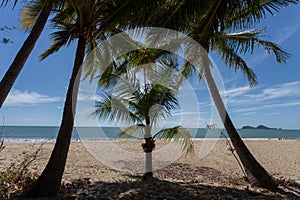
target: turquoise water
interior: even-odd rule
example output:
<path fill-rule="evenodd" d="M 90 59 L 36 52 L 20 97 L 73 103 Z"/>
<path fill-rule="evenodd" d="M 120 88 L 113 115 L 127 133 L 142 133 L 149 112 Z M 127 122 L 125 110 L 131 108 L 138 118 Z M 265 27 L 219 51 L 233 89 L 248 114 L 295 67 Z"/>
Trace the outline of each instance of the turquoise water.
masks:
<path fill-rule="evenodd" d="M 59 128 L 59 127 L 33 126 L 6 126 L 0 129 L 0 137 L 6 141 L 17 142 L 22 142 L 26 141 L 31 142 L 48 142 L 55 141 Z M 102 140 L 106 139 L 110 140 L 115 139 L 122 139 L 118 137 L 120 129 L 115 127 L 78 127 L 74 129 L 72 137 L 72 141 L 89 140 Z M 300 130 L 276 130 L 240 129 L 238 131 L 241 137 L 247 139 L 276 139 L 280 138 L 287 139 L 300 139 Z M 223 136 L 219 134 L 219 131 L 215 130 L 208 130 L 204 128 L 197 129 L 189 129 L 193 138 L 199 139 L 208 138 L 223 138 Z"/>

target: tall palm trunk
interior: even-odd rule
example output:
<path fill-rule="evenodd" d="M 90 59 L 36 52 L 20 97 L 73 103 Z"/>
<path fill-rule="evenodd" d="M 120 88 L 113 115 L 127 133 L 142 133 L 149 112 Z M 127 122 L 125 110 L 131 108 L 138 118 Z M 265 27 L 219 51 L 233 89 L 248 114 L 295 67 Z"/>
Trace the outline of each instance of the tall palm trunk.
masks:
<path fill-rule="evenodd" d="M 145 180 L 148 180 L 152 178 L 153 178 L 152 160 L 152 152 L 155 147 L 155 144 L 151 134 L 150 117 L 146 117 L 146 122 L 145 133 L 144 140 L 145 138 L 145 143 L 142 144 L 143 149 L 146 155 L 146 159 L 145 157 L 146 163 L 145 168 L 145 172 L 143 176 L 144 181 Z"/>
<path fill-rule="evenodd" d="M 0 83 L 0 108 L 1 108 L 11 89 L 14 83 L 21 71 L 24 65 L 35 45 L 44 27 L 51 12 L 52 7 L 50 6 L 44 6 L 44 7 L 38 17 L 30 33 L 20 49 L 17 54 L 14 60 L 5 74 Z"/>
<path fill-rule="evenodd" d="M 57 196 L 59 192 L 61 181 L 65 166 L 68 152 L 70 144 L 72 134 L 77 101 L 78 92 L 79 88 L 80 78 L 82 71 L 81 65 L 82 65 L 85 53 L 85 48 L 86 42 L 83 36 L 79 37 L 75 60 L 73 69 L 66 97 L 61 125 L 58 134 L 56 142 L 50 158 L 46 167 L 37 181 L 26 195 L 28 197 L 48 197 Z"/>
<path fill-rule="evenodd" d="M 209 61 L 207 56 L 203 56 L 203 65 L 205 76 L 211 95 L 216 106 L 219 114 L 222 120 L 223 120 L 224 126 L 238 155 L 241 161 L 246 173 L 248 181 L 252 184 L 258 186 L 271 190 L 276 190 L 277 186 L 273 179 L 254 157 L 249 150 L 240 137 L 229 116 L 221 97 L 217 87 L 213 78 L 211 74 Z"/>

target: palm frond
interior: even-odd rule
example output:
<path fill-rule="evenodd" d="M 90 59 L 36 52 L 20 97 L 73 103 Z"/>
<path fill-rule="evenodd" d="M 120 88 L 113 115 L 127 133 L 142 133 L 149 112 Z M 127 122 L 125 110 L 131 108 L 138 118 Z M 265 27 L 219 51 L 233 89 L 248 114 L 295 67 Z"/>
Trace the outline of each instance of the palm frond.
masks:
<path fill-rule="evenodd" d="M 248 0 L 237 4 L 229 9 L 228 10 L 226 14 L 226 21 L 224 21 L 222 27 L 224 28 L 221 30 L 240 30 L 247 29 L 251 27 L 256 24 L 260 23 L 261 21 L 262 20 L 266 18 L 267 14 L 275 15 L 275 12 L 277 12 L 281 9 L 282 9 L 291 5 L 298 4 L 300 1 L 298 0 Z"/>
<path fill-rule="evenodd" d="M 214 40 L 215 42 L 218 47 L 218 43 L 222 43 L 226 45 L 228 48 L 233 49 L 237 52 L 244 54 L 248 52 L 252 54 L 255 48 L 263 47 L 270 55 L 273 52 L 276 58 L 276 61 L 280 63 L 282 62 L 286 62 L 289 56 L 289 53 L 288 53 L 282 49 L 276 44 L 272 42 L 260 39 L 259 35 L 264 32 L 266 31 L 263 29 L 259 29 L 257 30 L 252 30 L 229 34 L 228 33 L 218 34 L 217 34 L 215 39 Z"/>
<path fill-rule="evenodd" d="M 239 70 L 245 74 L 246 75 L 250 86 L 255 86 L 257 83 L 256 76 L 252 69 L 249 67 L 245 60 L 238 55 L 233 49 L 229 49 L 229 48 L 224 47 L 217 53 L 221 54 L 221 56 L 226 65 L 230 66 L 235 68 L 235 71 Z"/>
<path fill-rule="evenodd" d="M 261 47 L 266 50 L 269 54 L 273 53 L 276 57 L 276 61 L 280 63 L 282 62 L 286 62 L 289 56 L 289 54 L 278 46 L 278 45 L 272 42 L 267 41 L 260 39 L 259 35 L 265 31 L 263 30 L 248 30 L 250 31 L 245 31 L 237 33 L 227 34 L 229 33 L 216 34 L 211 45 L 212 50 L 214 50 L 221 54 L 222 58 L 227 65 L 234 67 L 236 71 L 240 70 L 245 73 L 248 79 L 250 86 L 253 86 L 257 84 L 256 80 L 256 76 L 252 70 L 248 65 L 245 60 L 240 57 L 237 53 L 243 54 L 250 53 L 252 54 L 255 49 Z"/>
<path fill-rule="evenodd" d="M 57 31 L 49 35 L 52 39 L 52 43 L 49 48 L 40 55 L 40 59 L 42 60 L 49 56 L 50 55 L 60 50 L 60 48 L 64 46 L 68 46 L 72 41 L 72 39 L 71 37 L 74 31 L 74 27 L 68 27 L 71 29 L 60 30 L 62 31 Z"/>
<path fill-rule="evenodd" d="M 187 153 L 191 153 L 194 150 L 191 138 L 189 131 L 188 131 L 180 126 L 174 126 L 176 127 L 164 129 L 160 131 L 153 136 L 153 139 L 157 138 L 162 139 L 163 139 L 170 142 L 171 140 L 175 140 L 174 141 L 182 144 L 182 151 Z"/>
<path fill-rule="evenodd" d="M 120 137 L 126 138 L 137 137 L 143 137 L 145 133 L 145 125 L 143 124 L 136 124 L 138 125 L 133 125 L 125 128 L 117 135 Z"/>
<path fill-rule="evenodd" d="M 95 104 L 96 110 L 90 115 L 92 116 L 96 116 L 100 119 L 102 119 L 119 122 L 123 123 L 124 122 L 128 123 L 133 124 L 138 122 L 141 123 L 140 119 L 133 113 L 129 110 L 122 100 L 116 97 L 113 97 L 104 93 L 103 93 L 99 96 L 99 100 L 96 101 L 96 106 Z"/>
<path fill-rule="evenodd" d="M 40 13 L 43 8 L 43 4 L 38 1 L 30 1 L 32 2 L 28 2 L 24 7 L 23 5 L 23 10 L 20 15 L 20 20 L 21 24 L 20 27 L 21 29 L 25 29 L 27 31 L 31 29 L 35 23 Z"/>
<path fill-rule="evenodd" d="M 139 90 L 141 87 L 140 81 L 137 78 L 135 73 L 131 71 L 128 72 L 121 75 L 116 75 L 118 81 L 117 82 L 114 86 L 114 89 L 113 94 L 125 100 L 125 99 L 129 101 L 134 99 L 138 99 L 139 97 L 140 96 L 136 96 L 139 92 Z"/>
<path fill-rule="evenodd" d="M 168 53 L 170 54 L 164 54 L 159 57 L 156 64 L 152 74 L 149 78 L 153 83 L 163 85 L 172 90 L 173 90 L 174 93 L 178 92 L 178 88 L 182 85 L 183 78 L 179 71 L 178 67 L 179 65 L 178 61 L 178 57 L 173 54 Z"/>
<path fill-rule="evenodd" d="M 152 106 L 149 111 L 149 116 L 151 120 L 151 124 L 150 126 L 152 127 L 157 125 L 159 121 L 165 119 L 169 116 L 171 116 L 170 110 L 169 112 L 164 106 L 163 106 L 159 104 L 156 104 Z"/>

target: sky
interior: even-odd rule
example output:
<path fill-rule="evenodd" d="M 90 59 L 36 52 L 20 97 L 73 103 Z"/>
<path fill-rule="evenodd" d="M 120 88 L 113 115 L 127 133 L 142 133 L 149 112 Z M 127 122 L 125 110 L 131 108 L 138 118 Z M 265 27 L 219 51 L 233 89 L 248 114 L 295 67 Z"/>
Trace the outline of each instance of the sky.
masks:
<path fill-rule="evenodd" d="M 258 49 L 252 55 L 242 56 L 252 68 L 258 77 L 258 85 L 250 89 L 246 77 L 241 73 L 225 65 L 218 54 L 213 52 L 209 54 L 215 63 L 215 71 L 223 98 L 229 113 L 237 128 L 247 125 L 256 126 L 261 124 L 271 127 L 287 129 L 300 129 L 300 41 L 300 5 L 296 5 L 281 10 L 274 16 L 267 15 L 266 19 L 256 26 L 256 28 L 266 28 L 265 38 L 278 44 L 291 54 L 287 64 L 277 64 L 274 55 L 270 55 L 262 49 Z M 39 56 L 51 43 L 49 36 L 52 30 L 48 24 L 43 32 L 7 99 L 0 111 L 1 120 L 5 120 L 5 125 L 20 126 L 60 126 L 65 96 L 73 65 L 76 43 L 64 48 L 42 61 L 39 60 Z M 211 99 L 205 82 L 199 82 L 195 80 L 190 80 L 181 89 L 179 98 L 180 108 L 173 112 L 173 117 L 162 123 L 166 125 L 176 125 L 180 123 L 188 127 L 204 127 L 206 123 L 215 123 L 219 120 Z M 0 27 L 6 26 L 10 27 L 15 26 L 17 30 L 5 31 L 0 31 L 0 38 L 5 37 L 10 39 L 12 43 L 4 44 L 0 43 L 0 77 L 2 78 L 28 34 L 19 28 L 19 15 L 21 11 L 21 3 L 13 11 L 10 5 L 0 9 Z M 78 106 L 75 126 L 111 126 L 111 123 L 103 121 L 98 122 L 88 117 L 92 110 L 90 104 L 95 91 L 95 86 L 85 82 L 81 84 L 79 93 Z"/>

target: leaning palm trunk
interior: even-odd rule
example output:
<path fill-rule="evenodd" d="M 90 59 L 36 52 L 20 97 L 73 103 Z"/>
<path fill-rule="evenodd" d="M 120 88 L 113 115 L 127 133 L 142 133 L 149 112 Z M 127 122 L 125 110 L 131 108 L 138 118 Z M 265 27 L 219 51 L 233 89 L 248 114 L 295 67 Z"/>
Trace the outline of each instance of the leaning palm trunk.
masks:
<path fill-rule="evenodd" d="M 25 41 L 21 48 L 18 52 L 14 60 L 5 74 L 0 83 L 0 106 L 1 108 L 10 91 L 14 83 L 21 71 L 25 63 L 34 47 L 36 42 L 40 36 L 41 33 L 44 27 L 51 12 L 51 6 L 45 6 L 42 10 L 37 19 L 29 35 Z"/>
<path fill-rule="evenodd" d="M 253 185 L 262 187 L 270 190 L 274 190 L 278 187 L 273 179 L 254 157 L 249 150 L 240 137 L 229 116 L 226 109 L 212 75 L 211 76 L 210 65 L 207 56 L 205 56 L 203 65 L 205 77 L 212 97 L 225 128 L 230 138 L 235 150 L 237 153 L 241 161 L 247 176 L 248 181 Z"/>
<path fill-rule="evenodd" d="M 59 192 L 61 181 L 65 166 L 71 139 L 74 123 L 74 119 L 77 101 L 78 91 L 79 87 L 80 77 L 82 70 L 81 66 L 83 62 L 85 51 L 85 46 L 86 42 L 83 36 L 79 38 L 74 65 L 66 97 L 61 125 L 58 134 L 56 142 L 50 158 L 46 167 L 37 181 L 33 186 L 26 196 L 29 197 L 50 197 L 57 196 Z"/>

